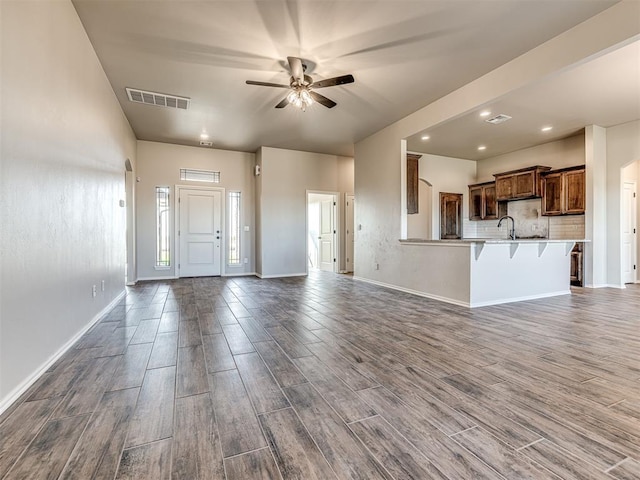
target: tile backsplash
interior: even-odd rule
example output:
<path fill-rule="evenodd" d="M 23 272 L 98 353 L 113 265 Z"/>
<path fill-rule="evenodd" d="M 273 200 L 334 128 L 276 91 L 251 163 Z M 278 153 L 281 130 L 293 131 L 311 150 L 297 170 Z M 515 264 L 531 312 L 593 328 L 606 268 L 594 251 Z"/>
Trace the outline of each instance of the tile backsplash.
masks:
<path fill-rule="evenodd" d="M 512 201 L 508 203 L 508 214 L 515 219 L 515 232 L 517 237 L 537 237 L 555 239 L 576 239 L 585 238 L 584 215 L 576 215 L 547 217 L 541 215 L 541 199 L 529 199 L 531 200 Z M 508 238 L 511 222 L 505 221 L 499 229 L 497 220 L 469 222 L 464 223 L 464 235 L 469 238 Z"/>

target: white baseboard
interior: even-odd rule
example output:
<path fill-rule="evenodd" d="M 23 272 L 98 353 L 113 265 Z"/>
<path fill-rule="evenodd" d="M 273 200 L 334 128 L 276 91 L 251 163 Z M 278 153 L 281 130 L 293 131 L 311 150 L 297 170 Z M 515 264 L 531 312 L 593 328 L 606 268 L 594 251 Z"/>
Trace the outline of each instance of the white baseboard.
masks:
<path fill-rule="evenodd" d="M 254 272 L 239 272 L 237 273 L 226 273 L 223 275 L 221 276 L 226 277 L 232 277 L 251 276 L 259 276 Z"/>
<path fill-rule="evenodd" d="M 25 392 L 63 355 L 96 323 L 107 313 L 125 296 L 124 289 L 117 297 L 98 313 L 67 342 L 28 377 L 4 397 L 0 402 L 0 415 Z"/>
<path fill-rule="evenodd" d="M 295 277 L 305 276 L 309 275 L 306 272 L 302 273 L 284 274 L 268 275 L 264 275 L 259 273 L 255 273 L 256 276 L 262 279 L 280 278 Z"/>
<path fill-rule="evenodd" d="M 447 303 L 465 307 L 470 307 L 470 304 L 459 300 L 426 293 L 421 291 L 418 291 L 378 281 L 356 276 L 354 274 L 353 279 L 364 282 L 407 293 L 435 300 L 441 301 Z"/>
<path fill-rule="evenodd" d="M 509 303 L 526 301 L 539 299 L 546 298 L 563 295 L 570 295 L 572 291 L 568 290 L 564 290 L 560 291 L 552 292 L 527 296 L 515 297 L 506 299 L 502 299 L 484 302 L 472 302 L 470 305 L 471 308 L 481 307 Z"/>
<path fill-rule="evenodd" d="M 142 277 L 138 278 L 136 282 L 143 281 L 163 280 L 174 280 L 180 278 L 176 276 L 159 276 L 157 277 Z"/>

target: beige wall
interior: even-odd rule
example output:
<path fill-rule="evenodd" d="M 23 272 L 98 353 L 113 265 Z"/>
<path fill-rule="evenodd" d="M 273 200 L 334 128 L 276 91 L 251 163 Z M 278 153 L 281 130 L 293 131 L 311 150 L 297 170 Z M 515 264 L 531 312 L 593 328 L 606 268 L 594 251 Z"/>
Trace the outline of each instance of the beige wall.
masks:
<path fill-rule="evenodd" d="M 124 292 L 125 238 L 125 210 L 118 202 L 125 199 L 125 160 L 129 157 L 135 166 L 135 138 L 70 1 L 51 2 L 0 2 L 1 31 L 1 139 L 0 216 L 2 220 L 0 306 L 0 410 L 43 371 L 46 366 L 113 301 Z M 97 285 L 97 296 L 92 296 L 92 285 Z"/>
<path fill-rule="evenodd" d="M 494 174 L 507 171 L 538 165 L 546 166 L 556 169 L 585 164 L 585 140 L 584 133 L 572 137 L 532 147 L 485 159 L 477 162 L 477 182 L 494 181 Z"/>
<path fill-rule="evenodd" d="M 248 153 L 143 141 L 138 141 L 137 156 L 138 169 L 136 174 L 140 181 L 136 183 L 137 207 L 137 257 L 138 279 L 146 279 L 176 277 L 175 261 L 168 270 L 155 270 L 156 228 L 155 205 L 155 186 L 169 186 L 171 190 L 171 233 L 175 232 L 175 211 L 174 204 L 176 185 L 224 188 L 227 199 L 229 191 L 241 191 L 242 216 L 241 225 L 250 227 L 248 232 L 241 231 L 241 259 L 247 258 L 249 263 L 238 266 L 227 266 L 228 252 L 224 251 L 223 275 L 255 273 L 255 221 L 254 197 L 255 187 L 255 178 L 253 172 L 256 156 L 252 153 Z M 180 168 L 220 171 L 220 184 L 180 181 Z M 175 258 L 177 243 L 176 235 L 173 233 L 172 252 L 171 257 Z M 225 212 L 225 229 L 228 238 L 228 212 Z"/>
<path fill-rule="evenodd" d="M 345 193 L 351 193 L 353 189 L 348 172 L 353 160 L 346 157 L 264 147 L 260 148 L 258 155 L 262 171 L 255 188 L 259 193 L 257 215 L 261 229 L 257 232 L 257 244 L 260 250 L 258 254 L 260 269 L 256 272 L 264 277 L 304 275 L 307 270 L 306 216 L 306 191 L 338 192 L 341 200 L 339 207 L 341 222 L 344 217 L 342 207 Z M 343 258 L 344 246 L 340 251 L 340 258 Z"/>

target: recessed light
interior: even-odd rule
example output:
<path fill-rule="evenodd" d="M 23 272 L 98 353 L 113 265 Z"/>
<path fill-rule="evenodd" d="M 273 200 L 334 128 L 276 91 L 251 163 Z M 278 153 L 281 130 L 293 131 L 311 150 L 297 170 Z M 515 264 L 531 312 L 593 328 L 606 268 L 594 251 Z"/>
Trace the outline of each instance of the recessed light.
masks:
<path fill-rule="evenodd" d="M 483 145 L 479 145 L 477 149 L 480 151 L 482 151 L 486 150 L 487 147 Z"/>
<path fill-rule="evenodd" d="M 207 140 L 209 137 L 210 136 L 206 133 L 202 133 L 201 132 L 200 137 L 203 140 Z"/>
<path fill-rule="evenodd" d="M 428 135 L 423 135 L 421 138 L 421 140 L 426 141 L 430 139 L 430 136 Z"/>
<path fill-rule="evenodd" d="M 543 132 L 547 132 L 552 130 L 554 128 L 551 126 L 544 126 L 546 127 L 542 127 L 541 130 Z"/>
<path fill-rule="evenodd" d="M 480 114 L 481 117 L 486 117 L 490 115 L 491 113 L 490 111 L 486 110 L 484 112 L 483 110 Z"/>

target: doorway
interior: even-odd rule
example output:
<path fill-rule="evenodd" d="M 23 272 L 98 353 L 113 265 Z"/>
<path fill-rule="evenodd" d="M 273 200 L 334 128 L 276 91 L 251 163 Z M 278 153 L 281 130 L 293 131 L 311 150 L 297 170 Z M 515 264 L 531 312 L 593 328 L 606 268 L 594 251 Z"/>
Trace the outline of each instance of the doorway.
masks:
<path fill-rule="evenodd" d="M 335 272 L 337 263 L 337 193 L 317 192 L 307 192 L 307 259 L 308 269 L 316 269 L 326 271 Z"/>
<path fill-rule="evenodd" d="M 623 185 L 622 220 L 622 267 L 623 283 L 636 283 L 637 264 L 636 227 L 637 211 L 636 186 L 636 182 L 627 182 L 625 181 Z"/>
<path fill-rule="evenodd" d="M 178 218 L 176 222 L 178 244 L 177 277 L 221 276 L 222 257 L 224 249 L 224 239 L 222 230 L 223 220 L 222 211 L 223 213 L 224 189 L 217 189 L 186 187 L 176 186 Z"/>

